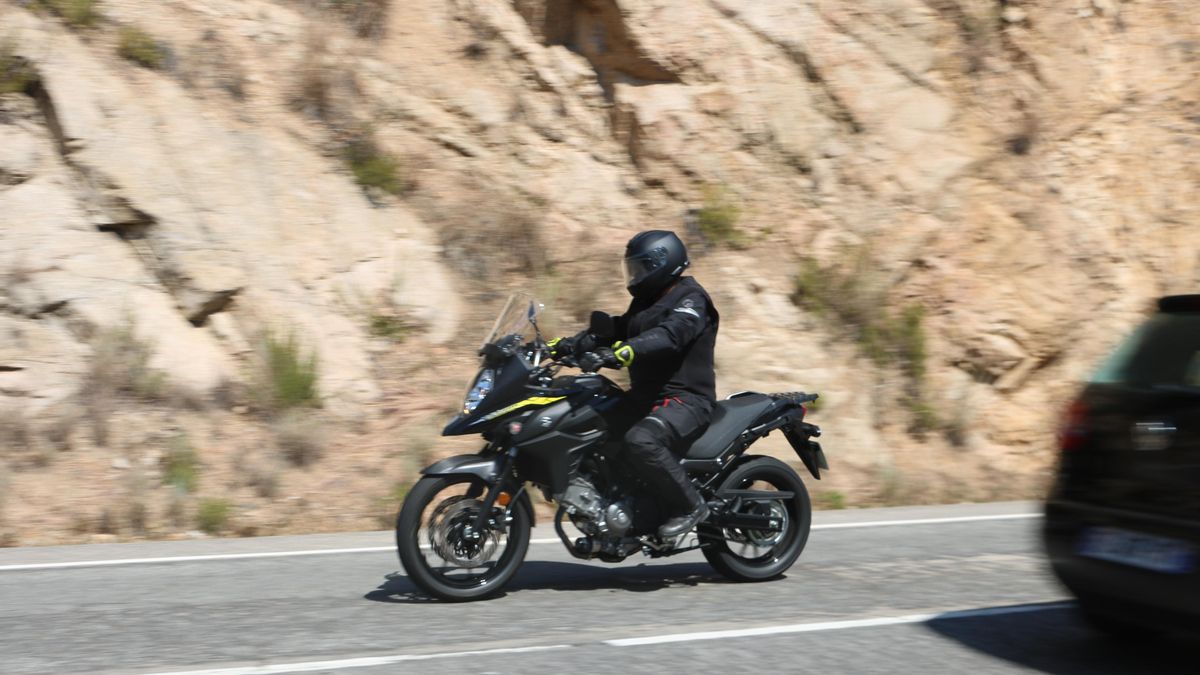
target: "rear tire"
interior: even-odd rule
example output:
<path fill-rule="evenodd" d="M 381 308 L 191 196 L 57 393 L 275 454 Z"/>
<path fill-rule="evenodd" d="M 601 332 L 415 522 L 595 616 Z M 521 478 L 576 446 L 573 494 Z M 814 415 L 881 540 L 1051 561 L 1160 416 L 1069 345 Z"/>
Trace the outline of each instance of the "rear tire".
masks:
<path fill-rule="evenodd" d="M 721 489 L 745 489 L 756 483 L 765 483 L 777 490 L 793 492 L 794 496 L 789 499 L 774 500 L 769 503 L 773 513 L 784 516 L 784 529 L 778 533 L 767 533 L 736 528 L 721 529 L 711 525 L 702 525 L 700 531 L 703 555 L 714 569 L 731 580 L 749 582 L 768 580 L 779 576 L 792 566 L 803 550 L 811 528 L 811 504 L 806 488 L 795 471 L 779 460 L 769 457 L 753 457 L 735 469 L 721 485 Z"/>
<path fill-rule="evenodd" d="M 397 518 L 396 541 L 400 560 L 409 577 L 420 589 L 437 598 L 452 602 L 482 599 L 499 593 L 520 567 L 528 548 L 532 518 L 523 500 L 516 500 L 511 509 L 512 519 L 504 532 L 488 532 L 488 539 L 482 546 L 486 551 L 491 544 L 491 555 L 480 554 L 474 565 L 465 564 L 458 549 L 466 542 L 461 535 L 462 524 L 472 521 L 487 485 L 473 475 L 428 476 L 417 482 L 407 496 Z M 424 534 L 430 551 L 422 551 L 420 538 Z M 432 559 L 435 555 L 448 565 L 434 565 Z M 458 494 L 441 494 L 451 489 Z"/>

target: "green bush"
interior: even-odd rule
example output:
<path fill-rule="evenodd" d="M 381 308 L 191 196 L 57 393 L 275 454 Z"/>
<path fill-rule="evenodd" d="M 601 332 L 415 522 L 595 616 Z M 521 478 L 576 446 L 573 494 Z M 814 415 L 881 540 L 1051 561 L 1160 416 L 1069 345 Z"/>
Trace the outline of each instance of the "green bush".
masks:
<path fill-rule="evenodd" d="M 120 56 L 141 66 L 151 69 L 161 69 L 166 63 L 167 53 L 165 47 L 157 41 L 148 33 L 140 28 L 133 26 L 126 26 L 121 29 L 119 34 L 117 51 Z"/>
<path fill-rule="evenodd" d="M 365 188 L 375 188 L 392 195 L 400 195 L 408 191 L 408 185 L 401 175 L 401 167 L 399 161 L 392 155 L 381 149 L 376 142 L 372 133 L 367 130 L 357 135 L 347 143 L 344 149 L 345 158 L 357 182 Z"/>
<path fill-rule="evenodd" d="M 316 355 L 302 356 L 300 347 L 294 335 L 283 337 L 268 332 L 265 338 L 266 364 L 266 387 L 269 406 L 277 411 L 304 406 L 320 406 L 317 387 L 318 373 Z"/>
<path fill-rule="evenodd" d="M 387 339 L 393 342 L 401 342 L 412 332 L 412 327 L 403 317 L 391 312 L 377 311 L 370 314 L 368 318 L 368 330 L 372 336 Z"/>
<path fill-rule="evenodd" d="M 37 0 L 36 5 L 44 8 L 63 18 L 66 23 L 72 27 L 83 28 L 92 27 L 102 18 L 98 8 L 99 0 Z"/>
<path fill-rule="evenodd" d="M 840 510 L 846 508 L 846 499 L 845 494 L 837 490 L 824 490 L 815 495 L 817 508 L 825 510 Z"/>
<path fill-rule="evenodd" d="M 939 425 L 934 408 L 926 401 L 924 392 L 927 354 L 923 307 L 916 304 L 907 305 L 897 312 L 887 306 L 886 287 L 877 273 L 868 249 L 862 247 L 853 253 L 843 270 L 836 267 L 823 268 L 811 259 L 803 261 L 795 278 L 791 298 L 794 303 L 818 315 L 835 319 L 852 332 L 862 353 L 880 366 L 898 366 L 907 378 L 907 385 L 902 401 L 912 415 L 910 432 L 920 435 Z"/>
<path fill-rule="evenodd" d="M 745 244 L 745 236 L 737 227 L 740 216 L 740 211 L 724 188 L 709 186 L 704 189 L 704 203 L 696 214 L 696 222 L 705 240 L 713 244 L 728 244 L 734 248 L 742 248 Z"/>
<path fill-rule="evenodd" d="M 163 465 L 163 483 L 174 487 L 178 490 L 185 493 L 193 492 L 199 484 L 200 464 L 197 455 L 188 438 L 185 434 L 180 434 L 171 439 L 162 461 Z"/>
<path fill-rule="evenodd" d="M 199 502 L 196 515 L 196 525 L 202 531 L 209 534 L 216 534 L 227 529 L 232 506 L 228 500 L 220 498 L 205 498 Z"/>
<path fill-rule="evenodd" d="M 0 38 L 0 94 L 19 93 L 27 91 L 31 85 L 39 80 L 37 73 L 25 59 L 16 55 L 16 46 L 13 40 L 8 37 Z"/>

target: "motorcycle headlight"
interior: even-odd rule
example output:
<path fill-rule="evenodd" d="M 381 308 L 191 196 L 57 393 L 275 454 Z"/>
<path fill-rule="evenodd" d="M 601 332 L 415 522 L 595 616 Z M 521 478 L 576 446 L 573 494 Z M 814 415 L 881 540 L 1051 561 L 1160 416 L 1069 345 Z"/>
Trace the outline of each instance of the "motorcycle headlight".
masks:
<path fill-rule="evenodd" d="M 464 402 L 463 410 L 463 414 L 469 414 L 473 412 L 481 402 L 493 389 L 495 377 L 495 373 L 493 369 L 487 368 L 481 372 L 468 392 Z"/>

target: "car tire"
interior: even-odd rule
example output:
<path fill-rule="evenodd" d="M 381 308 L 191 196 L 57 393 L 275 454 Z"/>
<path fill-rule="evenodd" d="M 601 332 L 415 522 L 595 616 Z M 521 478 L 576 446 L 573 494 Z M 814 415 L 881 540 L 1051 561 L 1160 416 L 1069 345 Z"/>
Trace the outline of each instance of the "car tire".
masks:
<path fill-rule="evenodd" d="M 1087 601 L 1080 598 L 1080 611 L 1086 623 L 1093 629 L 1113 639 L 1131 642 L 1157 638 L 1165 634 L 1166 630 L 1159 627 L 1138 622 L 1117 614 L 1115 610 L 1106 609 L 1094 601 Z"/>

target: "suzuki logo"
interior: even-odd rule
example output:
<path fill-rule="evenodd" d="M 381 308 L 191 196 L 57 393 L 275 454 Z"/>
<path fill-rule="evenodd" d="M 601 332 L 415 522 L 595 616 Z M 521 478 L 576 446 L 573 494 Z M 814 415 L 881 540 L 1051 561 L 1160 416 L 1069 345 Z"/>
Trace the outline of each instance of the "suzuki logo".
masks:
<path fill-rule="evenodd" d="M 538 418 L 538 422 L 539 426 L 544 427 L 549 427 L 552 423 L 552 418 L 548 416 L 543 416 Z"/>
<path fill-rule="evenodd" d="M 1165 422 L 1138 422 L 1131 429 L 1131 438 L 1134 449 L 1140 451 L 1160 451 L 1170 447 L 1173 441 L 1173 436 L 1177 430 L 1175 426 Z"/>

